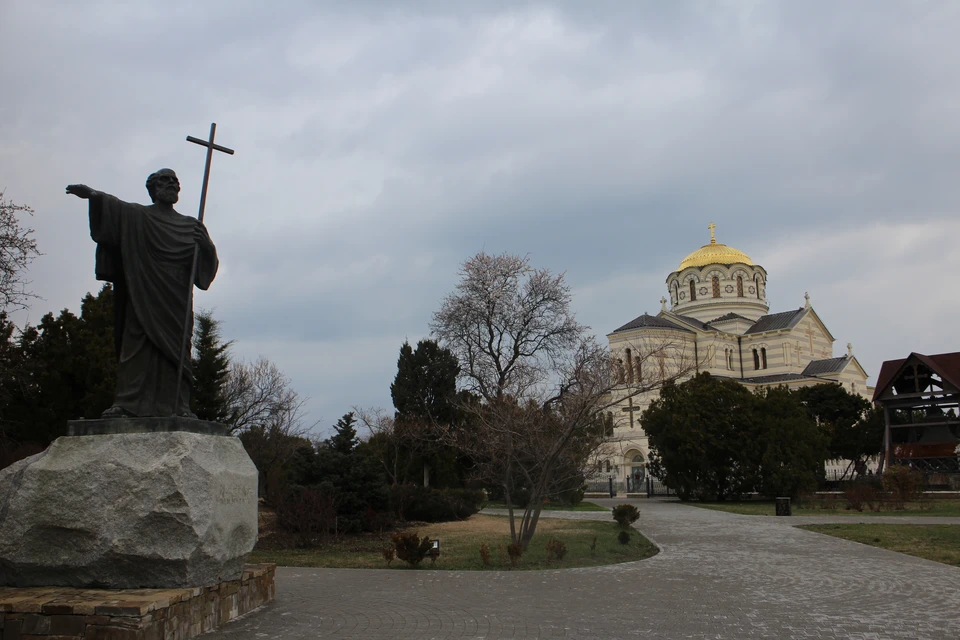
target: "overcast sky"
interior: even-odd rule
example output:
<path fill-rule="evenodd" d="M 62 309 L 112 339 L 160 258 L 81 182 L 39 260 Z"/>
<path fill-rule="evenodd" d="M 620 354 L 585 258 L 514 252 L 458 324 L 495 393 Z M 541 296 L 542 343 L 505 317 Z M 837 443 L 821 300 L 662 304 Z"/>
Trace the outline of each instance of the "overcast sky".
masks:
<path fill-rule="evenodd" d="M 355 405 L 388 407 L 400 344 L 427 336 L 430 316 L 456 284 L 459 264 L 476 252 L 529 254 L 532 265 L 566 273 L 578 317 L 601 337 L 644 312 L 658 313 L 666 277 L 688 253 L 709 241 L 708 222 L 716 222 L 717 239 L 745 252 L 768 270 L 771 313 L 802 306 L 804 291 L 836 339 L 834 354 L 843 355 L 849 342 L 874 383 L 883 359 L 957 350 L 960 220 L 960 2 L 753 2 L 350 2 L 0 0 L 0 187 L 7 199 L 35 208 L 36 240 L 44 254 L 30 269 L 37 300 L 27 320 L 67 307 L 78 313 L 83 294 L 98 290 L 84 202 L 63 194 L 66 183 L 81 182 L 129 201 L 149 202 L 143 180 L 159 167 L 175 168 L 182 183 L 179 212 L 196 216 L 205 150 L 184 140 L 186 134 L 204 138 L 215 120 L 218 141 L 237 153 L 215 156 L 205 218 L 222 263 L 210 291 L 197 293 L 197 306 L 213 309 L 237 358 L 269 357 L 290 377 L 322 430 Z"/>

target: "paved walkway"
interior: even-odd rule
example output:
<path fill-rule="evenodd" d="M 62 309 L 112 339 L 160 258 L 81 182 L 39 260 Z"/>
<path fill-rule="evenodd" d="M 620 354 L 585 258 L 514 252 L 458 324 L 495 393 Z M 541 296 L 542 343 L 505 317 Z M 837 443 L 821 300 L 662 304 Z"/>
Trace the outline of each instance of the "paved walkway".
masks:
<path fill-rule="evenodd" d="M 960 569 L 794 528 L 795 519 L 735 515 L 673 503 L 636 501 L 642 512 L 638 528 L 661 547 L 661 554 L 644 561 L 604 567 L 534 572 L 466 572 L 310 569 L 280 568 L 277 575 L 277 602 L 231 624 L 207 638 L 312 638 L 729 638 L 960 639 Z M 605 513 L 577 512 L 570 517 L 608 519 Z"/>

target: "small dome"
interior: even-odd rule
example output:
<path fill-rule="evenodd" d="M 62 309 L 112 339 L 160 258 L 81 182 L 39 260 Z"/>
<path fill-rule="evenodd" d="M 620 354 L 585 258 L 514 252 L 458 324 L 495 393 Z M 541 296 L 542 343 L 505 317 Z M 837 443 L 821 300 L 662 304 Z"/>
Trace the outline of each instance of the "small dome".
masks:
<path fill-rule="evenodd" d="M 709 226 L 711 233 L 711 242 L 688 255 L 680 264 L 677 271 L 682 271 L 689 267 L 700 267 L 712 264 L 722 264 L 727 265 L 737 263 L 742 263 L 751 266 L 755 264 L 746 254 L 732 247 L 716 242 L 714 235 L 715 226 L 712 222 Z"/>

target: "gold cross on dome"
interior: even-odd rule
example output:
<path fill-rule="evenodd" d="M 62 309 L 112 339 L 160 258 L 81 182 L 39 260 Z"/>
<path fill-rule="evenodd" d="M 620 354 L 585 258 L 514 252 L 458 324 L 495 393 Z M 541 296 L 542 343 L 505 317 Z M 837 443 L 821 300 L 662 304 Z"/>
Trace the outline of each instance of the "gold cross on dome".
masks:
<path fill-rule="evenodd" d="M 708 226 L 709 229 L 711 234 L 711 244 L 716 244 L 714 231 L 716 226 L 712 221 Z"/>

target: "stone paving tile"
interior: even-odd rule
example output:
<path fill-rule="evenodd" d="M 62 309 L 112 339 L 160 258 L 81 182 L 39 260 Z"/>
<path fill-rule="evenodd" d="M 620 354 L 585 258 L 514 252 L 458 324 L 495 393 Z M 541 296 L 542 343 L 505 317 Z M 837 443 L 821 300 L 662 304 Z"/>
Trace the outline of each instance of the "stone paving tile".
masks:
<path fill-rule="evenodd" d="M 960 639 L 960 569 L 794 528 L 797 519 L 742 516 L 666 502 L 636 501 L 642 511 L 638 528 L 661 547 L 661 553 L 648 560 L 612 566 L 536 572 L 454 572 L 278 568 L 276 601 L 262 610 L 231 623 L 208 639 L 307 638 L 688 638 L 692 639 L 831 638 L 874 640 Z M 552 513 L 543 515 L 599 520 L 610 517 L 603 512 Z M 613 505 L 624 500 L 601 501 Z"/>

